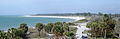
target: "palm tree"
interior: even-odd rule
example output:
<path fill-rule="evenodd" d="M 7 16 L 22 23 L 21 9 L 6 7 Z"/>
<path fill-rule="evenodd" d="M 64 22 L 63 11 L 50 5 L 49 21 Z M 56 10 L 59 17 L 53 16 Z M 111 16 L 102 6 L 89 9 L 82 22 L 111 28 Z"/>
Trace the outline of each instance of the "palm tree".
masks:
<path fill-rule="evenodd" d="M 0 39 L 8 39 L 7 34 L 4 32 L 0 30 Z"/>
<path fill-rule="evenodd" d="M 64 26 L 63 28 L 67 33 L 69 30 L 69 26 Z"/>
<path fill-rule="evenodd" d="M 72 32 L 68 32 L 64 34 L 69 37 L 71 38 L 69 39 L 74 39 L 75 34 Z"/>
<path fill-rule="evenodd" d="M 21 26 L 17 29 L 23 30 L 25 33 L 28 31 L 28 27 L 27 24 L 23 23 L 19 25 Z"/>
<path fill-rule="evenodd" d="M 13 28 L 9 28 L 11 29 L 8 29 L 8 33 L 7 34 L 9 37 L 9 39 L 13 39 L 17 36 L 15 35 L 17 30 L 18 29 Z"/>
<path fill-rule="evenodd" d="M 45 24 L 39 23 L 38 22 L 35 26 L 39 33 L 39 37 L 40 35 L 40 31 L 43 29 L 44 25 Z"/>
<path fill-rule="evenodd" d="M 98 15 L 100 16 L 104 15 L 100 12 L 98 12 Z"/>
<path fill-rule="evenodd" d="M 56 22 L 55 25 L 60 26 L 64 25 L 63 24 L 62 22 Z"/>
<path fill-rule="evenodd" d="M 44 28 L 47 33 L 52 33 L 53 28 L 54 24 L 52 23 L 48 23 Z"/>
<path fill-rule="evenodd" d="M 56 37 L 56 39 L 58 39 L 58 36 L 63 36 L 64 32 L 63 27 L 59 26 L 55 26 L 53 30 L 54 33 Z"/>

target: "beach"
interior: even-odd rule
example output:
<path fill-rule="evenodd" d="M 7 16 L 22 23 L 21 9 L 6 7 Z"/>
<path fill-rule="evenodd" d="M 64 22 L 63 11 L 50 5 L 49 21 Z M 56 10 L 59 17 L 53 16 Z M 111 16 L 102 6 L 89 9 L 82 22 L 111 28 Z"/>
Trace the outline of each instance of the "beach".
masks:
<path fill-rule="evenodd" d="M 27 15 L 23 17 L 43 17 L 54 18 L 64 18 L 71 19 L 75 19 L 75 21 L 82 20 L 80 19 L 85 19 L 85 17 L 79 16 L 35 16 Z"/>

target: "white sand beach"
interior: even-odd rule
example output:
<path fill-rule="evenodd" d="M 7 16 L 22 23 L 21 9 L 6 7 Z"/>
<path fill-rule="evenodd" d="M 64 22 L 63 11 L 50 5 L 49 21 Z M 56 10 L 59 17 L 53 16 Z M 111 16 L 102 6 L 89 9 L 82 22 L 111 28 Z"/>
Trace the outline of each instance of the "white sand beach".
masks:
<path fill-rule="evenodd" d="M 55 18 L 63 18 L 74 19 L 77 21 L 78 20 L 85 19 L 85 17 L 79 16 L 34 16 L 28 15 L 23 17 L 44 17 Z"/>

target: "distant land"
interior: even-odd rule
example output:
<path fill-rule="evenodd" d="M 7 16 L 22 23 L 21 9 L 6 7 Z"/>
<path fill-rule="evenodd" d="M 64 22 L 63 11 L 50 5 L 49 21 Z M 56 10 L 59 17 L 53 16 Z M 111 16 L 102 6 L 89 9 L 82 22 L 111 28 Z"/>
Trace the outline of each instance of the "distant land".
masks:
<path fill-rule="evenodd" d="M 59 14 L 61 13 L 57 14 L 58 13 L 54 14 L 33 14 L 30 16 L 89 16 L 102 14 L 104 13 L 97 13 L 99 14 L 93 13 L 87 12 L 89 13 L 63 13 Z M 120 14 L 116 14 L 112 13 L 111 15 L 113 16 L 120 17 Z"/>

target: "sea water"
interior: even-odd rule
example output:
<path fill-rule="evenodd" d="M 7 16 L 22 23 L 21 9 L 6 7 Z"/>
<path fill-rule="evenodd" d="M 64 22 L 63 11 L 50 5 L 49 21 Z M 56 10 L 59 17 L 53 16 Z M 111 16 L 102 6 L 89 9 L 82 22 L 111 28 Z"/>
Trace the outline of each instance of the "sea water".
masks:
<path fill-rule="evenodd" d="M 19 16 L 15 16 L 11 15 L 13 16 L 0 16 L 0 30 L 8 30 L 10 28 L 18 28 L 19 26 L 19 24 L 24 23 L 25 23 L 29 26 L 27 27 L 34 27 L 36 23 L 41 23 L 45 24 L 50 23 L 61 22 L 65 22 L 74 21 L 74 19 L 70 19 L 60 18 L 54 18 L 40 17 L 27 17 Z"/>

